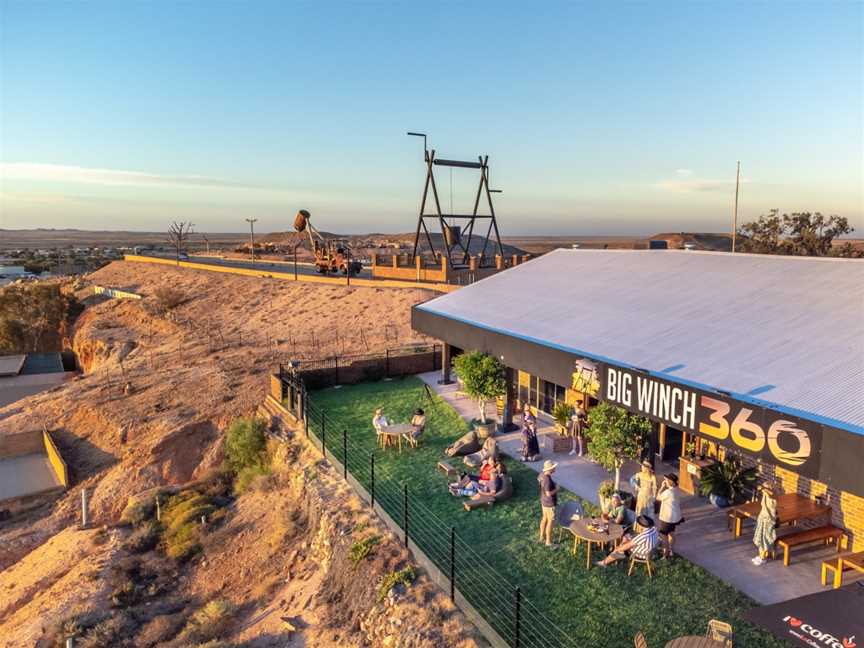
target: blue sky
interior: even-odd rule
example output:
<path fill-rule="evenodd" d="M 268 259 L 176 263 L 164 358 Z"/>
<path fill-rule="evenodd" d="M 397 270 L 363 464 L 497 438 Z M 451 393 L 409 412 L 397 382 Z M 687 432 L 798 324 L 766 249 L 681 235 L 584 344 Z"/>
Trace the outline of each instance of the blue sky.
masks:
<path fill-rule="evenodd" d="M 736 160 L 742 160 L 741 219 L 753 218 L 771 208 L 842 214 L 864 231 L 864 16 L 861 2 L 517 3 L 20 2 L 0 0 L 0 227 L 63 227 L 163 230 L 171 219 L 192 220 L 199 231 L 239 231 L 253 215 L 262 231 L 288 229 L 298 208 L 311 210 L 320 228 L 350 232 L 413 230 L 424 176 L 421 141 L 404 135 L 407 130 L 424 130 L 441 157 L 473 159 L 481 152 L 490 156 L 492 184 L 503 189 L 496 202 L 502 234 L 648 234 L 661 231 L 724 231 L 729 228 Z M 469 209 L 477 177 L 466 170 L 453 175 L 454 211 Z M 438 179 L 446 209 L 449 205 L 450 173 L 442 169 Z"/>

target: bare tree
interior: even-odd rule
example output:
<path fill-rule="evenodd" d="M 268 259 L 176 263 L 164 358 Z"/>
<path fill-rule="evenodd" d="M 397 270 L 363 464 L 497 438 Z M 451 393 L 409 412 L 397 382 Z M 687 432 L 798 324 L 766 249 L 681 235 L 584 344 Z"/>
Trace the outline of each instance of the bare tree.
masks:
<path fill-rule="evenodd" d="M 185 247 L 188 242 L 193 230 L 194 224 L 190 222 L 175 222 L 170 225 L 168 233 L 167 241 L 176 251 L 176 255 L 177 263 L 179 264 L 181 254 L 185 251 Z"/>

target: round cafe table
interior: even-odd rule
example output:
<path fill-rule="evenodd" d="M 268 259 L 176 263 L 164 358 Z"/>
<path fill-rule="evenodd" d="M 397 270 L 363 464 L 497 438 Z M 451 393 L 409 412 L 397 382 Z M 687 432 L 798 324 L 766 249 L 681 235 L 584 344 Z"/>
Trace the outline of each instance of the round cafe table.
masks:
<path fill-rule="evenodd" d="M 587 545 L 587 555 L 586 566 L 589 570 L 591 566 L 591 551 L 592 545 L 596 543 L 599 548 L 604 546 L 621 538 L 624 533 L 624 526 L 613 523 L 608 523 L 608 528 L 607 532 L 595 531 L 589 528 L 589 525 L 596 523 L 601 523 L 601 520 L 588 518 L 581 518 L 570 523 L 569 528 L 574 537 L 574 545 L 573 550 L 574 556 L 580 540 L 586 541 Z"/>
<path fill-rule="evenodd" d="M 672 640 L 666 644 L 666 648 L 725 648 L 725 643 L 705 636 L 683 636 Z"/>

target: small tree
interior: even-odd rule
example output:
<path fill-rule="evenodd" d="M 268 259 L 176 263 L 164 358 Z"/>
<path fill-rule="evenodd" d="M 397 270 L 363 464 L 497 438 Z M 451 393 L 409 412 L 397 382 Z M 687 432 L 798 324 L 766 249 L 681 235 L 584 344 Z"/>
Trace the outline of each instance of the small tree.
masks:
<path fill-rule="evenodd" d="M 174 222 L 170 225 L 168 233 L 167 241 L 175 250 L 177 263 L 179 264 L 181 255 L 185 250 L 192 233 L 193 223 L 189 222 Z"/>
<path fill-rule="evenodd" d="M 604 402 L 591 409 L 589 414 L 588 445 L 589 453 L 606 469 L 614 472 L 614 487 L 617 491 L 620 486 L 620 470 L 627 459 L 637 459 L 651 430 L 651 423 L 643 417 L 632 414 L 617 406 Z"/>
<path fill-rule="evenodd" d="M 495 358 L 479 351 L 473 351 L 457 356 L 454 360 L 454 367 L 457 375 L 462 381 L 464 390 L 468 396 L 477 401 L 479 410 L 481 424 L 487 424 L 486 411 L 486 400 L 495 398 L 504 393 L 506 389 L 505 370 L 504 366 Z"/>
<path fill-rule="evenodd" d="M 825 216 L 819 212 L 799 212 L 780 215 L 779 210 L 773 209 L 766 215 L 761 215 L 758 220 L 743 225 L 737 233 L 741 240 L 740 249 L 745 252 L 765 254 L 777 254 L 803 256 L 826 256 L 834 254 L 841 256 L 856 256 L 856 250 L 849 244 L 835 250 L 832 243 L 836 238 L 853 232 L 854 228 L 849 225 L 847 218 L 835 215 Z"/>

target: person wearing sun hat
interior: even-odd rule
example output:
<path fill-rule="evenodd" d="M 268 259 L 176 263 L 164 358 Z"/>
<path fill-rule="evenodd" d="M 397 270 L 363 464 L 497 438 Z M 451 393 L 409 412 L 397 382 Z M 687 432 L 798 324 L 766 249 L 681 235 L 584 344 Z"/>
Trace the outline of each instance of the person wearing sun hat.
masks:
<path fill-rule="evenodd" d="M 540 485 L 540 500 L 542 514 L 540 526 L 540 540 L 550 547 L 554 546 L 552 542 L 552 532 L 554 524 L 557 501 L 557 496 L 559 488 L 553 479 L 552 475 L 557 467 L 557 463 L 548 460 L 544 463 L 542 472 L 538 477 L 538 481 Z"/>
<path fill-rule="evenodd" d="M 658 532 L 666 536 L 666 543 L 665 556 L 670 558 L 674 557 L 673 545 L 674 541 L 674 533 L 678 525 L 684 521 L 680 506 L 681 494 L 678 485 L 678 476 L 674 473 L 667 473 L 657 493 L 657 501 L 660 502 Z"/>
<path fill-rule="evenodd" d="M 646 459 L 641 462 L 641 471 L 632 477 L 631 484 L 637 493 L 635 511 L 637 516 L 641 515 L 654 516 L 654 503 L 657 492 L 657 481 L 651 461 Z"/>

